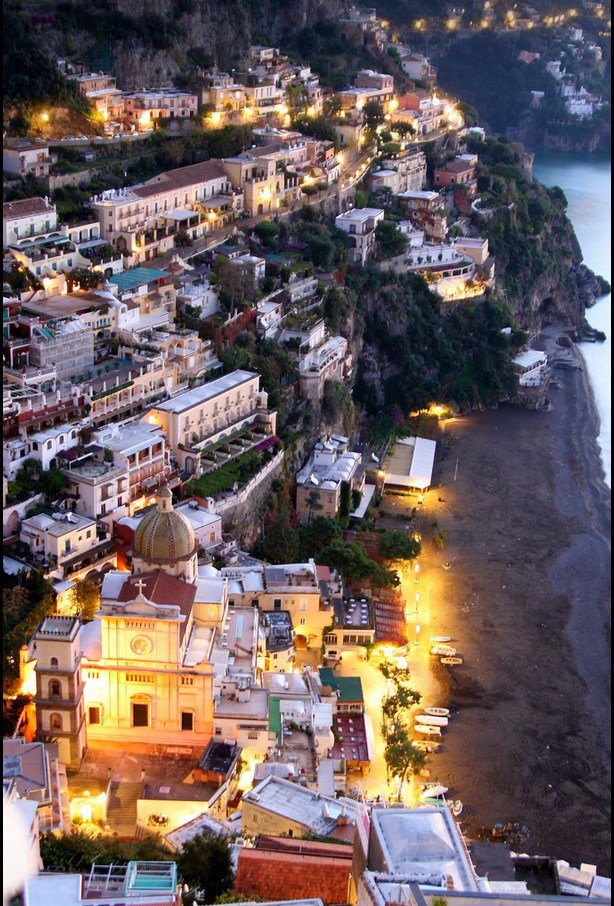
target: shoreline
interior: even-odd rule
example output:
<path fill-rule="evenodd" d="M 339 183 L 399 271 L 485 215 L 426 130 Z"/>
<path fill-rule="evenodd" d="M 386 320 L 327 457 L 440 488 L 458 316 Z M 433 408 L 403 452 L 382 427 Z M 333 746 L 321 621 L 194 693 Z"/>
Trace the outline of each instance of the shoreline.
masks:
<path fill-rule="evenodd" d="M 446 505 L 434 511 L 439 523 L 448 533 L 448 543 L 441 559 L 454 563 L 450 571 L 438 570 L 437 590 L 432 599 L 430 631 L 451 634 L 465 663 L 449 672 L 437 664 L 431 668 L 441 687 L 440 698 L 453 712 L 440 754 L 429 757 L 429 770 L 466 804 L 460 822 L 471 838 L 498 822 L 517 822 L 530 830 L 522 851 L 565 859 L 578 867 L 581 861 L 596 862 L 601 873 L 608 874 L 611 866 L 609 776 L 610 765 L 609 656 L 610 652 L 609 565 L 611 502 L 598 443 L 599 421 L 594 395 L 580 351 L 571 351 L 583 370 L 558 372 L 561 389 L 551 388 L 552 411 L 540 413 L 506 406 L 452 420 L 446 431 L 457 438 L 452 456 L 444 454 L 437 467 Z M 562 324 L 543 332 L 542 340 L 561 334 Z"/>

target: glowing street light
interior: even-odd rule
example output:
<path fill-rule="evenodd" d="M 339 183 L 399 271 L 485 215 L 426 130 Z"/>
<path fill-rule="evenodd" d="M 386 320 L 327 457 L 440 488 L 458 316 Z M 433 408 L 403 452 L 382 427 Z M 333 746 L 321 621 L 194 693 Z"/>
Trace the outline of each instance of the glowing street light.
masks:
<path fill-rule="evenodd" d="M 47 112 L 43 112 L 41 115 L 41 120 L 46 123 L 49 122 L 49 115 Z"/>

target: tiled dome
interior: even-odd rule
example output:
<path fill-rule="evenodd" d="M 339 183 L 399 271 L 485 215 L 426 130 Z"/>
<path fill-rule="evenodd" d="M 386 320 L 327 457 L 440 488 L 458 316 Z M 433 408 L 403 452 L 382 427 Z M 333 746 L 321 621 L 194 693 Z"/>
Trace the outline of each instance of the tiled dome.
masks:
<path fill-rule="evenodd" d="M 135 533 L 133 555 L 149 561 L 173 561 L 190 559 L 196 551 L 197 545 L 193 529 L 187 518 L 172 509 L 172 494 L 169 488 L 165 486 L 157 492 L 157 508 L 143 517 Z"/>

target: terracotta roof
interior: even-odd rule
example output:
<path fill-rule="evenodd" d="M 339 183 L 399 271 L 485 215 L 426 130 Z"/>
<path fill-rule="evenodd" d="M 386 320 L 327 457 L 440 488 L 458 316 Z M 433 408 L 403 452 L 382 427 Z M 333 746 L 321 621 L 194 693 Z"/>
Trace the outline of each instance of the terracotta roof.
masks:
<path fill-rule="evenodd" d="M 13 219 L 44 213 L 52 212 L 54 208 L 46 202 L 44 198 L 38 197 L 34 197 L 3 203 L 3 219 Z"/>
<path fill-rule="evenodd" d="M 180 629 L 180 639 L 182 640 L 195 597 L 196 587 L 189 583 L 169 575 L 160 569 L 152 573 L 140 576 L 132 575 L 123 585 L 117 600 L 123 603 L 135 600 L 140 592 L 136 583 L 142 579 L 143 584 L 142 593 L 151 602 L 163 605 L 175 605 L 179 607 L 180 611 L 186 618 Z"/>
<path fill-rule="evenodd" d="M 317 580 L 330 581 L 331 577 L 330 567 L 317 565 L 316 570 Z"/>
<path fill-rule="evenodd" d="M 365 720 L 363 714 L 342 714 L 338 713 L 335 716 L 333 728 L 337 730 L 337 736 L 333 747 L 330 752 L 331 757 L 338 758 L 344 758 L 348 761 L 365 763 L 369 761 Z"/>
<path fill-rule="evenodd" d="M 154 178 L 143 185 L 133 190 L 134 194 L 144 198 L 164 192 L 182 188 L 196 184 L 226 177 L 226 173 L 219 161 L 215 160 L 208 160 L 196 164 L 167 171 Z"/>
<path fill-rule="evenodd" d="M 297 852 L 275 852 L 256 849 L 242 849 L 239 853 L 234 892 L 251 897 L 257 896 L 266 900 L 284 900 L 320 897 L 326 906 L 348 903 L 348 883 L 351 871 L 352 847 L 335 847 L 347 849 L 348 858 L 333 858 L 315 854 L 311 855 Z"/>
<path fill-rule="evenodd" d="M 463 160 L 452 160 L 443 166 L 435 169 L 435 173 L 440 172 L 449 172 L 456 173 L 467 172 L 475 169 L 475 165 Z"/>

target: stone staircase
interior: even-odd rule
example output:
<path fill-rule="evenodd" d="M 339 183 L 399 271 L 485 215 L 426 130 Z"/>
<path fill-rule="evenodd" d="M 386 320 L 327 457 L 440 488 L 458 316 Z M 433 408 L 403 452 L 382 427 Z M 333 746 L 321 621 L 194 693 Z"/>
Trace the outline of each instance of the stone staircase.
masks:
<path fill-rule="evenodd" d="M 137 802 L 141 788 L 141 782 L 113 781 L 110 788 L 107 821 L 113 831 L 117 832 L 121 836 L 136 836 Z"/>

